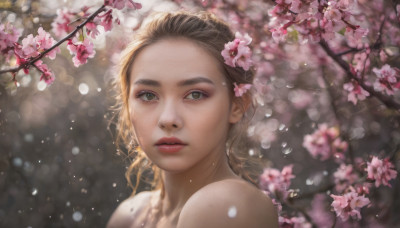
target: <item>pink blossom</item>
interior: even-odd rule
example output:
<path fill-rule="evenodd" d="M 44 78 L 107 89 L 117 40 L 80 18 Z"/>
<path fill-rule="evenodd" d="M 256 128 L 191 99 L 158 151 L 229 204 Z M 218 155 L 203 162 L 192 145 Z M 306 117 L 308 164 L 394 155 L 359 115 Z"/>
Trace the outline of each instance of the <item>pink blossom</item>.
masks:
<path fill-rule="evenodd" d="M 357 81 L 353 80 L 352 81 L 347 83 L 343 85 L 343 88 L 349 92 L 348 97 L 348 101 L 350 101 L 355 105 L 356 105 L 358 100 L 365 100 L 367 96 L 371 95 L 369 93 L 369 92 L 365 90 L 359 85 Z"/>
<path fill-rule="evenodd" d="M 0 51 L 2 52 L 6 52 L 6 49 L 9 48 L 13 47 L 15 42 L 17 42 L 20 36 L 20 32 L 16 29 L 10 24 L 8 23 L 4 24 L 0 24 Z"/>
<path fill-rule="evenodd" d="M 46 64 L 42 64 L 44 63 L 40 60 L 37 60 L 39 61 L 35 62 L 35 66 L 40 70 L 42 74 L 41 75 L 40 80 L 44 80 L 46 84 L 48 84 L 49 85 L 53 83 L 55 79 L 54 75 L 50 70 Z"/>
<path fill-rule="evenodd" d="M 103 26 L 105 31 L 110 31 L 112 28 L 112 22 L 113 18 L 112 13 L 112 9 L 111 9 L 109 10 L 104 14 L 98 17 L 102 18 L 101 19 L 100 25 L 101 24 Z"/>
<path fill-rule="evenodd" d="M 240 97 L 248 91 L 252 86 L 252 84 L 239 84 L 239 87 L 235 82 L 234 85 L 234 89 L 235 95 L 236 97 Z"/>
<path fill-rule="evenodd" d="M 19 46 L 15 48 L 15 52 L 22 58 L 26 58 L 35 57 L 41 53 L 52 47 L 57 42 L 51 37 L 50 33 L 45 32 L 41 26 L 38 30 L 38 35 L 34 37 L 31 33 L 25 38 L 22 41 L 22 46 Z M 48 53 L 45 55 L 51 59 L 55 59 L 57 52 L 61 52 L 60 51 L 59 47 L 56 47 Z"/>
<path fill-rule="evenodd" d="M 302 2 L 299 0 L 292 0 L 290 8 L 291 11 L 295 13 L 299 13 L 300 11 L 300 7 L 302 6 Z"/>
<path fill-rule="evenodd" d="M 131 0 L 105 0 L 103 5 L 110 6 L 119 10 L 122 10 L 124 7 L 136 9 L 141 9 L 142 7 L 142 5 Z"/>
<path fill-rule="evenodd" d="M 370 200 L 363 195 L 360 195 L 354 191 L 354 189 L 351 190 L 351 191 L 340 196 L 341 195 L 335 195 L 331 194 L 330 196 L 334 199 L 331 205 L 336 213 L 336 215 L 342 219 L 343 221 L 347 221 L 350 216 L 355 219 L 360 220 L 361 218 L 360 209 L 370 203 Z"/>
<path fill-rule="evenodd" d="M 327 7 L 324 13 L 324 17 L 328 20 L 336 21 L 340 21 L 342 18 L 342 14 L 339 9 L 337 9 L 335 4 L 333 3 L 335 2 L 330 2 L 330 3 L 329 7 Z"/>
<path fill-rule="evenodd" d="M 272 33 L 272 37 L 276 43 L 277 42 L 285 41 L 287 36 L 287 29 L 282 27 L 278 29 L 274 29 L 276 28 L 270 30 Z"/>
<path fill-rule="evenodd" d="M 393 169 L 394 165 L 390 162 L 388 158 L 381 160 L 374 156 L 373 155 L 371 162 L 367 162 L 367 166 L 366 170 L 368 173 L 368 179 L 374 180 L 375 182 L 375 186 L 378 187 L 381 185 L 385 185 L 391 187 L 390 183 L 389 182 L 390 180 L 396 178 L 397 174 L 397 171 Z"/>
<path fill-rule="evenodd" d="M 22 40 L 22 56 L 26 58 L 37 56 L 40 53 L 37 51 L 38 47 L 36 40 L 36 38 L 32 35 L 34 34 L 29 34 L 27 37 Z"/>
<path fill-rule="evenodd" d="M 336 185 L 335 186 L 336 191 L 341 192 L 346 189 L 349 185 L 351 185 L 356 181 L 358 177 L 353 171 L 353 166 L 351 165 L 346 165 L 342 163 L 335 173 L 333 174 L 334 180 Z"/>
<path fill-rule="evenodd" d="M 90 22 L 89 22 L 85 25 L 86 29 L 88 35 L 92 37 L 93 39 L 96 38 L 99 33 L 98 29 L 97 28 L 97 23 L 93 21 L 92 21 Z"/>
<path fill-rule="evenodd" d="M 287 190 L 290 185 L 292 179 L 295 177 L 292 173 L 292 169 L 293 165 L 288 165 L 283 168 L 281 172 L 277 169 L 271 168 L 266 168 L 263 173 L 260 177 L 260 186 L 262 190 L 268 191 L 276 195 L 276 196 L 280 196 L 284 198 L 287 196 Z"/>
<path fill-rule="evenodd" d="M 41 52 L 42 52 L 50 48 L 54 45 L 56 44 L 56 42 L 51 36 L 48 32 L 44 31 L 44 30 L 41 26 L 38 30 L 38 34 L 36 37 L 36 41 L 38 45 L 38 51 Z M 51 59 L 55 59 L 57 53 L 61 51 L 60 50 L 59 47 L 56 47 L 48 53 L 45 55 Z"/>
<path fill-rule="evenodd" d="M 78 42 L 76 38 L 72 39 L 74 40 L 69 40 L 67 47 L 71 54 L 71 55 L 75 55 L 72 60 L 73 60 L 74 65 L 77 67 L 81 65 L 86 63 L 88 58 L 93 58 L 96 52 L 93 48 L 93 43 L 86 39 L 82 42 Z"/>
<path fill-rule="evenodd" d="M 75 15 L 75 14 L 71 12 L 66 8 L 65 7 L 61 9 L 58 9 L 57 12 L 57 16 L 55 20 L 51 23 L 53 33 L 58 37 L 61 37 L 66 35 L 71 32 L 74 28 L 71 24 L 74 19 Z"/>
<path fill-rule="evenodd" d="M 380 92 L 382 91 L 386 92 L 387 95 L 393 95 L 395 91 L 399 90 L 400 88 L 400 82 L 399 78 L 400 70 L 397 68 L 392 68 L 387 64 L 385 64 L 381 69 L 373 68 L 373 72 L 377 75 L 377 79 L 374 83 L 374 88 L 375 90 Z"/>
<path fill-rule="evenodd" d="M 300 228 L 310 228 L 313 226 L 303 217 L 294 217 L 288 218 L 280 216 L 279 216 L 278 220 L 279 222 L 279 226 L 282 227 Z"/>
<path fill-rule="evenodd" d="M 235 39 L 232 41 L 225 44 L 225 46 L 224 50 L 222 50 L 221 54 L 224 58 L 226 64 L 232 67 L 241 66 L 244 70 L 248 71 L 253 63 L 251 57 L 252 53 L 249 47 L 248 46 L 251 42 L 251 37 L 247 34 L 243 35 L 237 32 L 235 35 Z"/>
<path fill-rule="evenodd" d="M 368 29 L 365 29 L 358 26 L 356 29 L 350 28 L 352 27 L 347 26 L 345 31 L 345 35 L 347 39 L 352 46 L 355 46 L 362 41 L 360 40 L 367 35 L 369 31 Z"/>
<path fill-rule="evenodd" d="M 313 134 L 305 136 L 303 142 L 303 147 L 305 147 L 314 158 L 319 157 L 320 160 L 326 160 L 332 156 L 340 158 L 342 153 L 347 150 L 348 145 L 347 142 L 340 140 L 339 133 L 338 129 L 334 127 L 328 128 L 327 124 L 321 124 L 317 130 Z"/>

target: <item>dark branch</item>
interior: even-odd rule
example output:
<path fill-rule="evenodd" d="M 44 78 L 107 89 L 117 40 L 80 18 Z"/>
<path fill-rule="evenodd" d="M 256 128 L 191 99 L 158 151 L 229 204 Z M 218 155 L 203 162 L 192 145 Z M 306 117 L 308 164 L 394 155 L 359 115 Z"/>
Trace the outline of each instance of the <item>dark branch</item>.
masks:
<path fill-rule="evenodd" d="M 338 55 L 332 51 L 329 46 L 323 39 L 319 43 L 320 45 L 328 55 L 329 56 L 344 70 L 347 76 L 351 79 L 353 79 L 358 82 L 359 85 L 365 90 L 370 93 L 370 95 L 375 97 L 379 100 L 389 108 L 399 111 L 400 111 L 400 104 L 396 102 L 388 97 L 382 94 L 377 92 L 371 87 L 365 84 L 363 80 L 359 78 L 351 72 L 349 64 Z"/>
<path fill-rule="evenodd" d="M 43 58 L 44 56 L 69 39 L 70 39 L 81 29 L 89 22 L 94 19 L 97 15 L 103 11 L 105 7 L 105 5 L 103 5 L 92 14 L 82 23 L 75 28 L 75 30 L 70 33 L 65 37 L 48 49 L 44 51 L 37 56 L 31 60 L 17 67 L 4 70 L 0 70 L 0 74 L 6 73 L 9 72 L 13 73 L 25 68 L 29 68 L 30 65 L 34 66 L 34 63 Z"/>

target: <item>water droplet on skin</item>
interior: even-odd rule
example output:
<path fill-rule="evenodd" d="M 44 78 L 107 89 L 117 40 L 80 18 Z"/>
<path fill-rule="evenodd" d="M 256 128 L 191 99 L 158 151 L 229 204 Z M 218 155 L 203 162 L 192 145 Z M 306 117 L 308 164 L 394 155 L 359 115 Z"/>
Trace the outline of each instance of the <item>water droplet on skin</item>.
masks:
<path fill-rule="evenodd" d="M 101 88 L 97 88 L 97 91 L 100 92 L 103 90 Z"/>
<path fill-rule="evenodd" d="M 70 130 L 73 130 L 73 127 L 70 127 Z"/>
<path fill-rule="evenodd" d="M 115 188 L 117 185 L 118 184 L 114 183 L 111 185 Z"/>
<path fill-rule="evenodd" d="M 227 212 L 229 218 L 233 218 L 236 217 L 237 213 L 237 208 L 235 206 L 231 206 L 228 210 L 228 214 Z"/>
<path fill-rule="evenodd" d="M 281 146 L 283 147 L 283 148 L 287 146 L 287 142 L 282 142 Z"/>
<path fill-rule="evenodd" d="M 32 190 L 32 194 L 33 196 L 37 195 L 38 191 L 38 189 L 34 188 Z"/>
<path fill-rule="evenodd" d="M 83 217 L 81 212 L 77 211 L 73 213 L 72 217 L 75 222 L 80 222 L 82 220 L 82 216 Z"/>
<path fill-rule="evenodd" d="M 192 179 L 190 179 L 189 182 L 192 183 Z"/>

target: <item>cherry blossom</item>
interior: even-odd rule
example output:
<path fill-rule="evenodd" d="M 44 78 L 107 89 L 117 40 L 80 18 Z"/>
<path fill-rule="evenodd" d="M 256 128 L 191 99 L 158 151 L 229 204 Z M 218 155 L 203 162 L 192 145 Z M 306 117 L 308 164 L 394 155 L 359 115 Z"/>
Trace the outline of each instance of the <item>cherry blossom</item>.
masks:
<path fill-rule="evenodd" d="M 320 160 L 326 160 L 333 156 L 337 157 L 341 157 L 344 151 L 346 151 L 348 146 L 347 142 L 343 141 L 339 138 L 339 133 L 338 129 L 334 127 L 328 128 L 327 124 L 321 124 L 317 130 L 313 134 L 305 136 L 303 142 L 303 147 L 305 147 L 314 158 L 319 157 Z"/>
<path fill-rule="evenodd" d="M 358 83 L 357 81 L 353 80 L 351 80 L 351 81 L 343 85 L 343 88 L 350 93 L 348 93 L 348 101 L 350 101 L 355 105 L 357 104 L 358 100 L 365 100 L 367 96 L 369 96 L 370 95 L 368 91 L 364 90 Z"/>
<path fill-rule="evenodd" d="M 102 15 L 97 16 L 101 18 L 101 22 L 100 23 L 104 28 L 105 31 L 110 31 L 112 28 L 112 22 L 113 18 L 112 13 L 112 9 L 109 10 L 105 13 Z"/>
<path fill-rule="evenodd" d="M 280 216 L 279 217 L 279 226 L 282 227 L 300 228 L 310 228 L 313 226 L 303 217 L 294 217 L 288 218 Z"/>
<path fill-rule="evenodd" d="M 40 61 L 35 62 L 35 66 L 40 70 L 42 74 L 41 75 L 40 80 L 44 80 L 47 85 L 52 84 L 55 79 L 54 75 L 50 70 L 46 64 L 43 64 L 43 61 L 39 60 Z"/>
<path fill-rule="evenodd" d="M 342 163 L 335 173 L 333 175 L 335 183 L 335 188 L 337 192 L 341 192 L 347 188 L 348 186 L 353 184 L 358 178 L 358 177 L 353 171 L 353 166 L 351 165 L 346 165 Z"/>
<path fill-rule="evenodd" d="M 232 67 L 240 66 L 241 67 L 245 70 L 249 70 L 253 63 L 251 58 L 252 52 L 248 46 L 251 42 L 252 40 L 248 34 L 242 35 L 241 33 L 237 32 L 235 35 L 235 39 L 232 41 L 225 44 L 225 47 L 221 54 L 224 58 L 226 64 Z"/>
<path fill-rule="evenodd" d="M 27 37 L 22 40 L 22 46 L 16 46 L 16 53 L 18 53 L 21 58 L 28 58 L 35 57 L 41 53 L 52 47 L 56 42 L 51 36 L 50 34 L 45 31 L 44 31 L 42 27 L 41 26 L 38 30 L 38 35 L 34 37 L 33 34 L 29 34 Z M 61 50 L 57 47 L 45 55 L 51 59 L 55 59 L 56 55 Z"/>
<path fill-rule="evenodd" d="M 69 40 L 67 47 L 71 54 L 71 55 L 75 55 L 72 60 L 75 66 L 75 67 L 79 67 L 81 65 L 86 63 L 88 58 L 93 58 L 96 52 L 95 51 L 93 47 L 93 43 L 88 39 L 85 39 L 82 43 L 81 41 L 77 42 L 76 36 L 73 40 Z"/>
<path fill-rule="evenodd" d="M 360 209 L 370 203 L 370 200 L 363 195 L 360 195 L 354 191 L 354 189 L 353 188 L 350 192 L 346 193 L 343 195 L 337 195 L 331 194 L 330 196 L 334 199 L 331 205 L 336 213 L 336 215 L 342 219 L 343 221 L 347 221 L 349 217 L 359 220 L 361 219 Z"/>
<path fill-rule="evenodd" d="M 388 158 L 381 160 L 377 157 L 373 155 L 371 162 L 367 162 L 367 166 L 366 170 L 368 173 L 368 179 L 376 181 L 375 182 L 375 186 L 378 187 L 381 185 L 385 185 L 391 187 L 390 183 L 389 182 L 390 180 L 396 178 L 397 174 L 397 171 L 393 169 L 394 165 L 390 162 Z"/>
<path fill-rule="evenodd" d="M 284 198 L 286 198 L 288 186 L 289 188 L 292 179 L 296 176 L 292 174 L 292 169 L 293 165 L 288 165 L 283 168 L 281 172 L 277 169 L 271 168 L 266 168 L 260 177 L 260 186 L 263 190 L 268 191 L 272 193 L 277 196 L 281 196 Z"/>
<path fill-rule="evenodd" d="M 387 95 L 393 95 L 396 90 L 397 92 L 400 88 L 400 79 L 399 81 L 400 75 L 400 70 L 397 68 L 392 68 L 387 64 L 385 64 L 381 69 L 373 68 L 373 72 L 377 75 L 377 79 L 374 83 L 374 88 L 376 91 L 383 92 L 381 91 L 386 92 Z"/>
<path fill-rule="evenodd" d="M 238 84 L 234 83 L 234 89 L 235 95 L 236 97 L 240 97 L 248 91 L 252 86 L 252 84 L 242 84 L 236 85 Z"/>
<path fill-rule="evenodd" d="M 38 34 L 36 37 L 36 41 L 38 45 L 38 51 L 41 52 L 51 48 L 52 46 L 56 44 L 56 40 L 53 39 L 49 33 L 45 31 L 41 26 L 38 30 Z M 55 59 L 56 55 L 56 54 L 60 52 L 60 48 L 58 47 L 56 47 L 48 53 L 45 55 L 51 59 Z"/>
<path fill-rule="evenodd" d="M 137 9 L 141 9 L 142 7 L 142 5 L 131 0 L 105 0 L 103 5 L 110 6 L 119 10 L 121 10 L 126 7 L 129 8 Z"/>
<path fill-rule="evenodd" d="M 9 23 L 5 23 L 7 24 L 0 24 L 0 51 L 4 53 L 5 52 L 7 52 L 7 49 L 13 47 L 15 42 L 17 42 L 20 36 L 20 32 L 12 25 Z"/>
<path fill-rule="evenodd" d="M 61 37 L 66 35 L 71 32 L 74 28 L 71 24 L 76 14 L 69 11 L 70 10 L 65 7 L 61 9 L 57 9 L 57 16 L 55 20 L 51 23 L 53 33 L 57 36 L 55 37 Z"/>

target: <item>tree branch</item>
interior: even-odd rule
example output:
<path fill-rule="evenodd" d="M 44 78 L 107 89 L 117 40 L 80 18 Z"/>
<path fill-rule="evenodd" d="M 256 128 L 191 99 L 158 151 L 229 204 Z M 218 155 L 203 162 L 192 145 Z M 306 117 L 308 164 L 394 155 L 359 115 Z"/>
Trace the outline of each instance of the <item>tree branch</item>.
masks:
<path fill-rule="evenodd" d="M 4 70 L 0 70 L 0 74 L 6 73 L 8 72 L 13 73 L 17 72 L 22 69 L 27 68 L 29 68 L 29 66 L 34 66 L 34 63 L 41 59 L 47 54 L 66 41 L 74 36 L 81 29 L 89 22 L 94 19 L 97 15 L 103 11 L 105 7 L 105 5 L 103 5 L 93 13 L 83 22 L 75 28 L 75 30 L 70 33 L 65 37 L 48 49 L 47 49 L 34 58 L 27 62 L 17 67 Z"/>
<path fill-rule="evenodd" d="M 351 72 L 349 64 L 339 56 L 335 53 L 333 51 L 326 42 L 327 41 L 321 40 L 319 43 L 320 45 L 328 55 L 329 56 L 344 70 L 347 76 L 351 79 L 353 79 L 358 82 L 358 83 L 362 88 L 370 93 L 370 95 L 375 97 L 379 100 L 385 105 L 389 108 L 393 109 L 397 111 L 400 111 L 400 104 L 396 102 L 388 97 L 382 94 L 377 92 L 371 87 L 365 84 L 363 80 L 359 78 Z"/>

